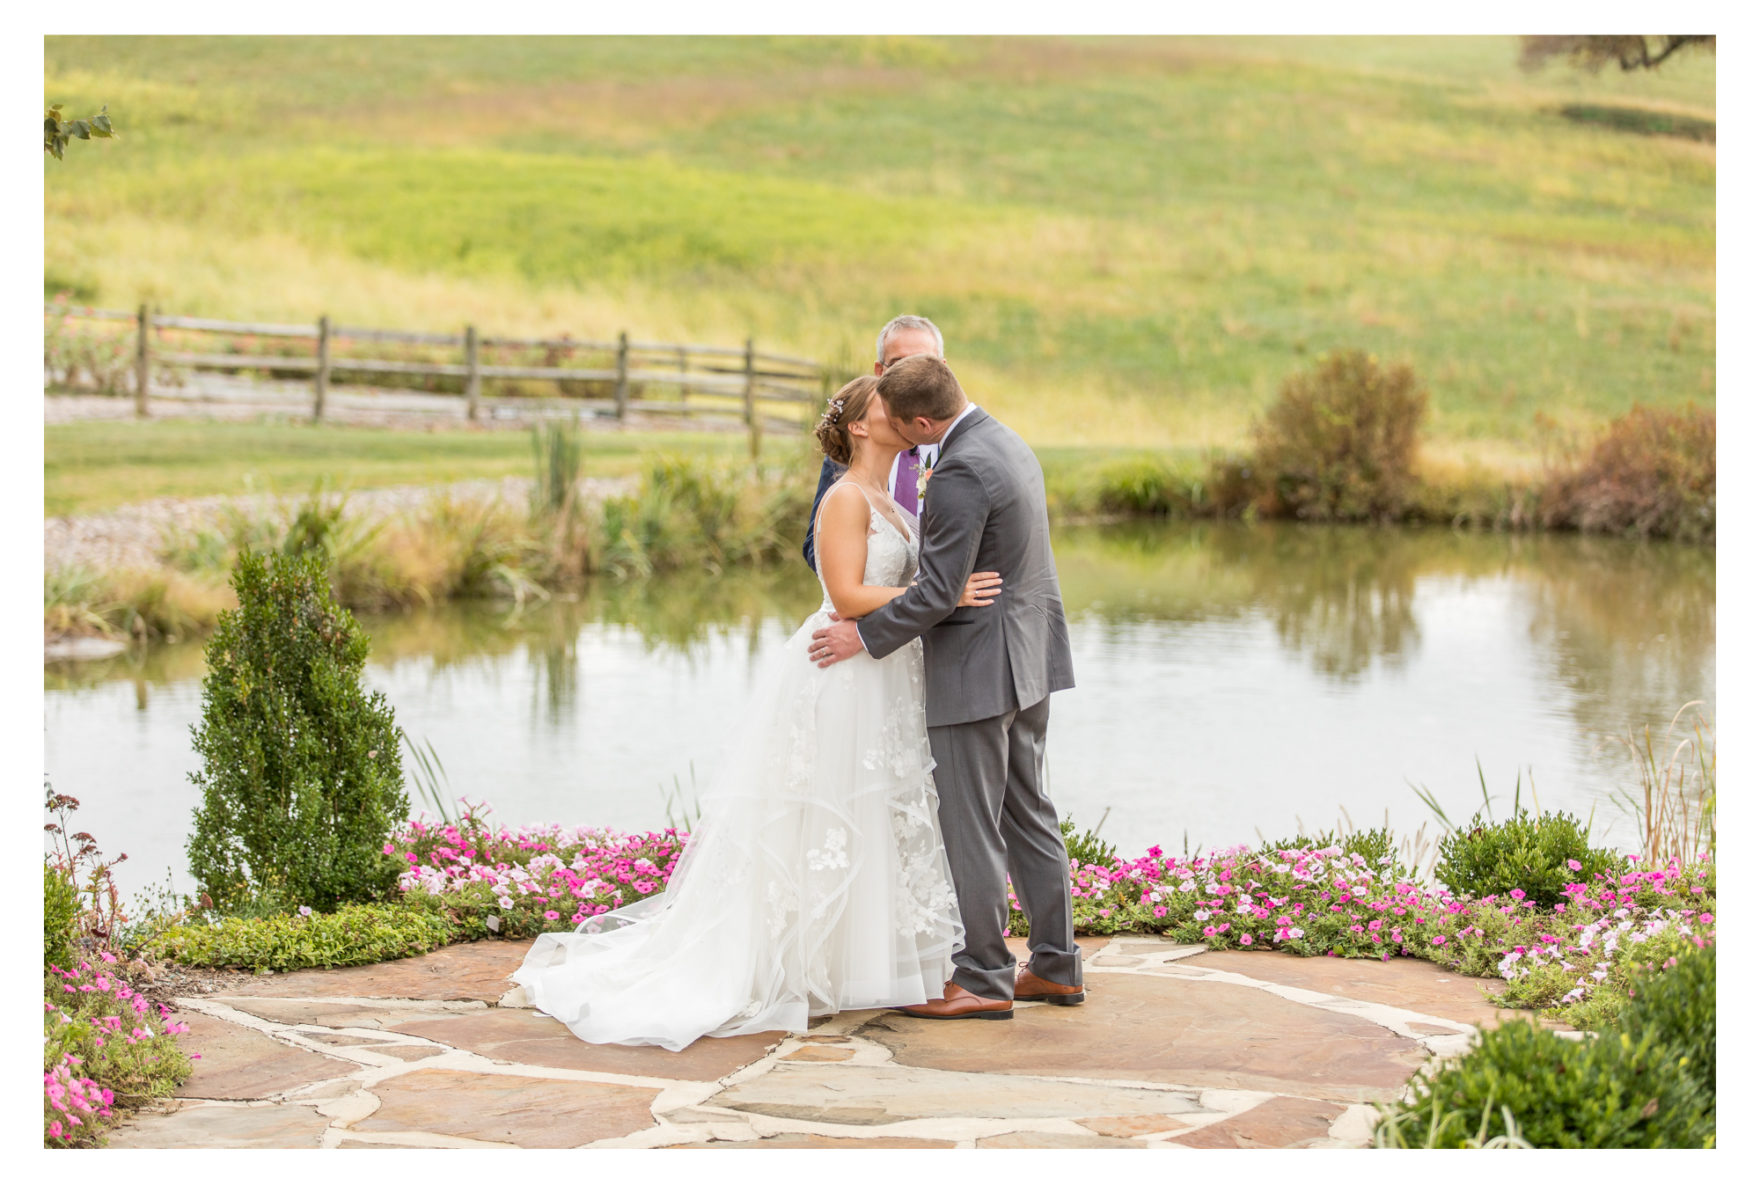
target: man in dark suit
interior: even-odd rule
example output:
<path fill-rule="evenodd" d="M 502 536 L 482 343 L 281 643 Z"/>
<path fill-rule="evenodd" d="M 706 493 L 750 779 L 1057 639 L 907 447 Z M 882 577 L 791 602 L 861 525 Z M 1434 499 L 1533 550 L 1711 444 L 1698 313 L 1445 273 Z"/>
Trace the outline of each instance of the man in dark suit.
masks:
<path fill-rule="evenodd" d="M 917 353 L 943 357 L 943 341 L 939 329 L 928 319 L 913 315 L 900 315 L 888 322 L 878 335 L 874 373 L 879 376 L 900 359 Z M 890 490 L 902 510 L 915 517 L 920 513 L 917 492 L 919 472 L 933 466 L 939 446 L 931 443 L 902 451 L 894 466 L 890 481 Z M 823 461 L 802 550 L 809 567 L 816 569 L 813 528 L 821 500 L 834 482 L 843 474 L 844 468 L 827 457 Z"/>

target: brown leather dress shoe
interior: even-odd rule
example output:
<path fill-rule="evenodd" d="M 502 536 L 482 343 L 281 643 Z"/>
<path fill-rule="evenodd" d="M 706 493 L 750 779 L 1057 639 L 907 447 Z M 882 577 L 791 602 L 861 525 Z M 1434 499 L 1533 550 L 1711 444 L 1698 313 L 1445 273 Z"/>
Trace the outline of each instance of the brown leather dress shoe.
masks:
<path fill-rule="evenodd" d="M 1012 1002 L 1006 999 L 986 999 L 972 993 L 952 982 L 947 982 L 943 998 L 921 1004 L 892 1008 L 910 1017 L 945 1020 L 974 1018 L 992 1020 L 1012 1020 Z"/>
<path fill-rule="evenodd" d="M 1047 981 L 1034 974 L 1023 964 L 1017 969 L 1014 998 L 1021 1001 L 1040 1001 L 1055 1005 L 1074 1005 L 1082 1003 L 1086 998 L 1083 986 L 1069 986 Z"/>

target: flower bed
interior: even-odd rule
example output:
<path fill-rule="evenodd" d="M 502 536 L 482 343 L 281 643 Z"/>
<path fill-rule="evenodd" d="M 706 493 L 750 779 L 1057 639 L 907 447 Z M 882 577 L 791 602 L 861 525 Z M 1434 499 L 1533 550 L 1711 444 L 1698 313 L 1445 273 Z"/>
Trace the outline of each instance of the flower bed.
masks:
<path fill-rule="evenodd" d="M 1715 939 L 1715 867 L 1707 855 L 1687 866 L 1672 860 L 1660 870 L 1595 873 L 1565 886 L 1565 900 L 1541 908 L 1518 888 L 1505 895 L 1467 899 L 1405 877 L 1392 854 L 1373 862 L 1335 846 L 1254 850 L 1239 846 L 1191 857 L 1168 856 L 1154 846 L 1139 858 L 1071 864 L 1071 894 L 1078 934 L 1146 933 L 1217 949 L 1276 949 L 1303 955 L 1425 959 L 1471 976 L 1500 977 L 1510 983 L 1500 1001 L 1518 1007 L 1562 1007 L 1566 1018 L 1585 1026 L 1608 1020 L 1633 973 L 1668 964 L 1679 949 Z M 631 835 L 597 827 L 490 826 L 485 806 L 473 806 L 455 823 L 409 822 L 384 848 L 407 865 L 398 885 L 406 901 L 437 906 L 452 920 L 459 940 L 493 934 L 517 938 L 561 930 L 664 889 L 689 836 L 675 829 Z M 1026 931 L 1016 903 L 1010 931 Z"/>
<path fill-rule="evenodd" d="M 117 957 L 103 951 L 100 962 L 79 962 L 69 971 L 50 964 L 45 971 L 44 1024 L 44 1145 L 61 1146 L 100 1144 L 116 1107 L 136 1107 L 171 1092 L 190 1073 L 191 1065 L 172 1039 L 188 1030 L 163 1004 L 154 1004 L 132 987 Z"/>
<path fill-rule="evenodd" d="M 1155 846 L 1139 859 L 1071 865 L 1072 900 L 1078 933 L 1148 932 L 1217 949 L 1275 948 L 1298 954 L 1380 958 L 1415 956 L 1473 976 L 1500 977 L 1511 983 L 1500 1001 L 1523 1007 L 1564 1006 L 1571 1021 L 1590 1025 L 1609 1014 L 1613 993 L 1634 971 L 1667 962 L 1681 946 L 1705 944 L 1715 938 L 1715 868 L 1708 855 L 1687 866 L 1673 859 L 1661 870 L 1598 873 L 1565 886 L 1565 900 L 1543 909 L 1518 888 L 1505 895 L 1469 898 L 1403 877 L 1392 855 L 1374 864 L 1334 847 L 1256 851 L 1240 846 L 1190 858 L 1167 857 Z M 1017 906 L 1010 928 L 1025 931 Z"/>
<path fill-rule="evenodd" d="M 456 822 L 409 821 L 383 849 L 407 865 L 396 886 L 407 900 L 437 907 L 454 923 L 459 940 L 472 940 L 491 934 L 519 938 L 535 936 L 544 931 L 569 931 L 584 920 L 664 890 L 689 835 L 673 829 L 632 835 L 597 827 L 549 825 L 493 828 L 486 819 L 487 805 L 470 805 Z"/>

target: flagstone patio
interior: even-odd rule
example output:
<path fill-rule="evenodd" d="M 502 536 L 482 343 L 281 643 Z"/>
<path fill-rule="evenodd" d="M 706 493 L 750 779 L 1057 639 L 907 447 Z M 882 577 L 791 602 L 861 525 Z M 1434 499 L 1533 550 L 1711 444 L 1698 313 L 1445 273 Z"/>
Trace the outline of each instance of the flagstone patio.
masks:
<path fill-rule="evenodd" d="M 1269 952 L 1211 952 L 1152 938 L 1083 938 L 1088 1001 L 1074 1008 L 1017 1003 L 1013 1021 L 927 1022 L 875 1010 L 840 1013 L 795 1036 L 778 1033 L 699 1041 L 683 1052 L 586 1044 L 529 1007 L 508 980 L 528 945 L 488 941 L 374 966 L 249 978 L 213 995 L 182 1000 L 191 1030 L 180 1044 L 202 1056 L 175 1098 L 120 1125 L 110 1147 L 965 1148 L 1246 1148 L 1362 1146 L 1370 1139 L 1373 1102 L 1395 1099 L 1420 1066 L 1465 1049 L 1474 1030 L 1518 1015 L 1486 1000 L 1500 983 L 1461 977 L 1426 963 L 1300 958 Z"/>

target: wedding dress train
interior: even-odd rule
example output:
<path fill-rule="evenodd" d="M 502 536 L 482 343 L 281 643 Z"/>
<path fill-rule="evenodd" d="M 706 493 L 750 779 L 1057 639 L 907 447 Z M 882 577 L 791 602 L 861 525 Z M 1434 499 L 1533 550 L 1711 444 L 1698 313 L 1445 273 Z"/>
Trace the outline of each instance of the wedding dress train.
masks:
<path fill-rule="evenodd" d="M 923 707 L 924 677 L 920 642 L 914 641 L 883 660 L 860 656 L 821 669 L 806 656 L 812 632 L 828 624 L 829 592 L 820 607 L 764 665 L 731 754 L 715 771 L 703 798 L 702 815 L 664 892 L 586 921 L 575 932 L 541 934 L 513 977 L 533 1004 L 588 1042 L 656 1045 L 679 1051 L 699 1037 L 806 1029 L 808 1017 L 844 1010 L 914 1004 L 941 997 L 963 937 L 941 834 Z M 901 533 L 871 503 L 864 584 L 905 587 L 916 573 L 918 538 Z"/>

